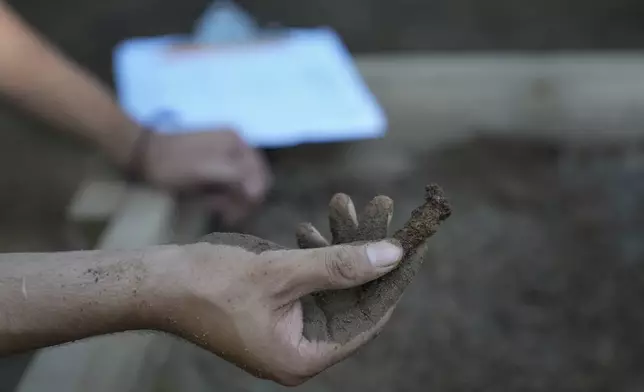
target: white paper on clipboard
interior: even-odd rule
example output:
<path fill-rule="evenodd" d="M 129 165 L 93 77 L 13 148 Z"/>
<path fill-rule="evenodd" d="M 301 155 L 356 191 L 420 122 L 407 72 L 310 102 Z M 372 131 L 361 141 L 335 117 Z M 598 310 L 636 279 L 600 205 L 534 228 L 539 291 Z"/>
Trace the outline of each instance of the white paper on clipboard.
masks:
<path fill-rule="evenodd" d="M 312 142 L 326 142 L 379 137 L 385 134 L 387 125 L 386 116 L 362 79 L 349 53 L 338 36 L 330 29 L 291 30 L 278 38 L 240 45 L 213 47 L 203 50 L 174 50 L 176 45 L 190 42 L 182 37 L 168 37 L 137 39 L 124 42 L 116 50 L 114 64 L 118 97 L 123 108 L 138 122 L 158 128 L 161 133 L 191 132 L 226 127 L 236 129 L 249 144 L 259 147 L 276 147 Z"/>

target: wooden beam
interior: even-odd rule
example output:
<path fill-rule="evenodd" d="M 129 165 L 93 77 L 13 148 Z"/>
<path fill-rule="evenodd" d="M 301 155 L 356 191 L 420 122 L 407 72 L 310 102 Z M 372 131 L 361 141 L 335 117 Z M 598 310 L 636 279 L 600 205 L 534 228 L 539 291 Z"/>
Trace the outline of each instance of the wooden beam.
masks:
<path fill-rule="evenodd" d="M 129 249 L 165 243 L 171 240 L 173 219 L 175 214 L 176 204 L 171 195 L 165 192 L 142 187 L 130 187 L 122 205 L 114 215 L 110 224 L 97 245 L 99 249 Z"/>
<path fill-rule="evenodd" d="M 82 223 L 87 221 L 108 220 L 112 215 L 116 213 L 123 202 L 127 192 L 127 183 L 117 180 L 102 180 L 88 179 L 81 184 L 69 204 L 66 215 L 68 220 L 73 222 Z"/>
<path fill-rule="evenodd" d="M 601 52 L 585 53 L 515 54 L 485 52 L 480 54 L 380 54 L 357 57 L 358 68 L 388 114 L 390 123 L 389 140 L 405 142 L 438 142 L 467 137 L 482 130 L 519 135 L 541 134 L 549 137 L 577 140 L 592 138 L 630 138 L 640 136 L 644 127 L 644 111 L 640 110 L 644 103 L 644 55 L 639 53 L 609 53 Z"/>

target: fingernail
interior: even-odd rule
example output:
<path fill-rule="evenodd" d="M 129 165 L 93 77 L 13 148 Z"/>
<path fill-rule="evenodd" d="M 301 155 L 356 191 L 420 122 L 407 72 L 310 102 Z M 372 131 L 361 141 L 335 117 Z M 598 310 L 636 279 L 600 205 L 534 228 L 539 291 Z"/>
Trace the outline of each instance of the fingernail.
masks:
<path fill-rule="evenodd" d="M 382 241 L 367 246 L 367 255 L 372 265 L 378 268 L 386 268 L 395 266 L 400 260 L 402 256 L 402 249 L 399 247 L 387 241 Z"/>

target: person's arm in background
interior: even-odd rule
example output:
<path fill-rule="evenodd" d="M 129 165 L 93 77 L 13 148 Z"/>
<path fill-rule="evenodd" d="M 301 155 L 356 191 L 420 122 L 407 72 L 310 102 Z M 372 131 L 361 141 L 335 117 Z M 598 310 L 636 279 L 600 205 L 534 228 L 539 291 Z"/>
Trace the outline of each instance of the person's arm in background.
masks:
<path fill-rule="evenodd" d="M 57 50 L 25 23 L 6 2 L 0 0 L 0 93 L 19 105 L 49 121 L 60 129 L 69 131 L 88 139 L 105 152 L 114 163 L 122 168 L 127 168 L 134 158 L 133 154 L 138 151 L 137 144 L 143 132 L 119 107 L 110 89 Z M 141 164 L 141 175 L 152 184 L 170 188 L 205 188 L 215 185 L 225 190 L 224 195 L 218 195 L 215 200 L 216 208 L 228 212 L 230 220 L 235 220 L 243 211 L 261 200 L 269 184 L 269 173 L 261 156 L 239 139 L 234 132 L 203 132 L 203 133 L 175 136 L 152 134 L 146 142 L 142 157 L 136 158 Z"/>
<path fill-rule="evenodd" d="M 394 269 L 402 257 L 402 249 L 388 242 L 357 246 L 347 245 L 306 250 L 269 251 L 259 254 L 232 246 L 201 244 L 182 246 L 160 246 L 138 251 L 96 251 L 44 254 L 0 254 L 0 356 L 14 354 L 93 336 L 131 330 L 157 330 L 175 334 L 189 340 L 234 363 L 253 374 L 289 385 L 299 384 L 349 355 L 377 334 L 387 321 L 388 315 L 370 330 L 345 344 L 311 341 L 304 338 L 301 297 L 315 291 L 354 287 L 375 279 Z"/>
<path fill-rule="evenodd" d="M 125 166 L 141 131 L 117 106 L 109 89 L 74 63 L 70 61 L 23 22 L 4 1 L 0 1 L 0 71 L 0 91 L 16 103 L 50 121 L 60 129 L 74 132 L 93 141 L 116 163 Z"/>

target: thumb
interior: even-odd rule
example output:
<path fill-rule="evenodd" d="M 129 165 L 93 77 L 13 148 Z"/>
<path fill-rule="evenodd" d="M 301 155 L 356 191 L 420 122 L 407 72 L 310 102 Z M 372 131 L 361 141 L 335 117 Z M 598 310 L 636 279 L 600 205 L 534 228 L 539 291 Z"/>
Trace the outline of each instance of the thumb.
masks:
<path fill-rule="evenodd" d="M 337 289 L 344 289 L 361 285 L 378 278 L 395 269 L 402 257 L 402 249 L 394 239 L 360 245 L 341 245 L 314 249 L 293 251 L 295 270 L 294 283 L 300 295 L 326 290 Z"/>

